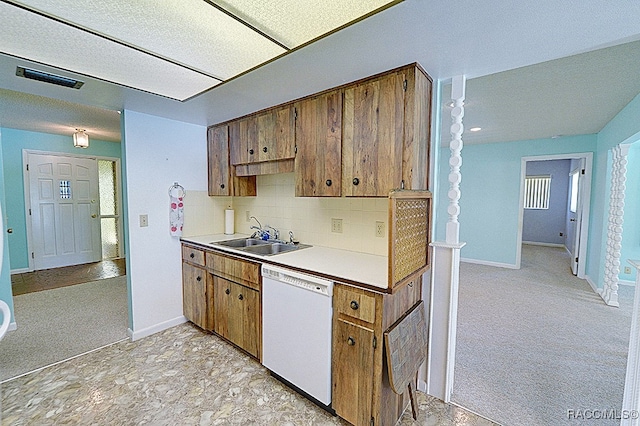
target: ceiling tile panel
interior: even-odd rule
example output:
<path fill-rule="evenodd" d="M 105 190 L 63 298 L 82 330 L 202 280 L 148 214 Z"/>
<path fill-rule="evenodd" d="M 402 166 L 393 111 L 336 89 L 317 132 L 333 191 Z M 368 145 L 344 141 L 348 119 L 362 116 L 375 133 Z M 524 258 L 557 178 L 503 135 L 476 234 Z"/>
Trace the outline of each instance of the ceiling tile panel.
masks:
<path fill-rule="evenodd" d="M 266 1 L 244 0 L 214 0 L 214 2 L 233 14 L 243 19 L 262 31 L 290 48 L 294 48 L 314 39 L 386 5 L 398 3 L 398 1 L 380 0 L 276 0 Z"/>
<path fill-rule="evenodd" d="M 51 65 L 60 68 L 168 97 L 181 100 L 185 99 L 220 83 L 220 81 L 177 65 L 67 25 L 61 25 L 52 20 L 4 3 L 0 3 L 0 20 L 3 24 L 0 28 L 0 51 L 12 55 Z"/>
<path fill-rule="evenodd" d="M 165 0 L 161 1 L 141 0 L 119 0 L 104 2 L 92 0 L 27 0 L 18 3 L 69 22 L 166 58 L 170 58 L 178 63 L 220 79 L 226 80 L 273 58 L 286 51 L 246 26 L 202 0 Z"/>

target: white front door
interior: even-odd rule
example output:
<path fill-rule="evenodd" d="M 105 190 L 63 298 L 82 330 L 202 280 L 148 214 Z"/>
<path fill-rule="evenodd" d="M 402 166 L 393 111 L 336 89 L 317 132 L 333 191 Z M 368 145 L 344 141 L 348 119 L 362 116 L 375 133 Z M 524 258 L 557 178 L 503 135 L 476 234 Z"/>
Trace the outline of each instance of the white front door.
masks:
<path fill-rule="evenodd" d="M 567 241 L 571 255 L 571 269 L 573 274 L 577 276 L 578 270 L 578 265 L 580 260 L 578 256 L 580 247 L 580 241 L 582 221 L 582 194 L 584 163 L 584 159 L 581 159 L 579 168 L 571 172 L 570 177 L 570 192 L 569 209 L 568 213 L 569 221 L 567 232 Z"/>
<path fill-rule="evenodd" d="M 97 163 L 96 158 L 81 158 L 53 155 L 28 153 L 28 168 L 32 233 L 33 242 L 32 255 L 36 270 L 93 262 L 101 260 L 101 250 L 99 210 L 99 197 Z"/>

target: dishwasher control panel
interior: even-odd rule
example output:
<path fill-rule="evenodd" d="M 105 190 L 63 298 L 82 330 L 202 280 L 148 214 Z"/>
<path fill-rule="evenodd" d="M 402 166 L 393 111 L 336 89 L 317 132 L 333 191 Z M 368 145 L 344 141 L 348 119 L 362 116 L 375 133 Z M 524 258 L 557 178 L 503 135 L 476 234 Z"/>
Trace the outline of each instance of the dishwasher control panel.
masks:
<path fill-rule="evenodd" d="M 333 286 L 333 282 L 329 280 L 281 268 L 262 264 L 262 277 L 282 282 L 293 286 L 298 287 L 330 297 L 332 296 Z"/>

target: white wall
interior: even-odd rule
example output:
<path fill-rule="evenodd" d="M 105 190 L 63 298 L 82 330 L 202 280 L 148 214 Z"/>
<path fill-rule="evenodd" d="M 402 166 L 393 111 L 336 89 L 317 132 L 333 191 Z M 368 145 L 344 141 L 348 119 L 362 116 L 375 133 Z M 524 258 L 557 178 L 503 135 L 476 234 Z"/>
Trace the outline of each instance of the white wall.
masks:
<path fill-rule="evenodd" d="M 203 191 L 207 190 L 206 127 L 189 124 L 125 110 L 124 117 L 123 159 L 126 177 L 128 232 L 128 272 L 130 283 L 130 332 L 133 339 L 140 338 L 183 322 L 181 272 L 181 251 L 179 238 L 169 236 L 169 206 L 168 189 L 175 182 L 179 182 L 188 191 Z M 148 214 L 148 227 L 139 227 L 139 217 L 143 214 Z"/>

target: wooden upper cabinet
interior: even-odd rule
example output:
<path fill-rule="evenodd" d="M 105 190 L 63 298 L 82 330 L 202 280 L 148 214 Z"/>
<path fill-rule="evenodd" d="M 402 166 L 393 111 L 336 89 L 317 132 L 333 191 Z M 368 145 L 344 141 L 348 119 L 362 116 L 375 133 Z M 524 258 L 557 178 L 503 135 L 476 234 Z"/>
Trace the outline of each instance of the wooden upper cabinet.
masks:
<path fill-rule="evenodd" d="M 279 160 L 293 158 L 295 154 L 295 132 L 294 128 L 295 118 L 292 103 L 285 106 L 271 109 L 229 123 L 230 156 L 232 165 L 246 164 Z"/>
<path fill-rule="evenodd" d="M 344 93 L 343 116 L 343 147 L 342 154 L 343 176 L 343 193 L 347 196 L 386 196 L 391 189 L 400 188 L 402 183 L 402 160 L 403 148 L 405 75 L 401 72 L 393 72 L 346 88 Z"/>
<path fill-rule="evenodd" d="M 230 153 L 229 136 L 230 126 L 222 125 L 208 128 L 207 140 L 208 139 L 208 196 L 256 196 L 256 180 L 255 176 L 243 177 L 235 177 L 233 171 L 234 167 L 230 163 Z"/>
<path fill-rule="evenodd" d="M 337 90 L 295 103 L 296 118 L 295 137 L 297 152 L 295 158 L 296 196 L 341 196 L 341 180 L 342 108 L 342 90 Z"/>

